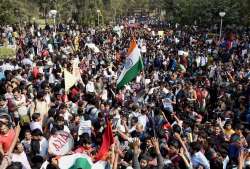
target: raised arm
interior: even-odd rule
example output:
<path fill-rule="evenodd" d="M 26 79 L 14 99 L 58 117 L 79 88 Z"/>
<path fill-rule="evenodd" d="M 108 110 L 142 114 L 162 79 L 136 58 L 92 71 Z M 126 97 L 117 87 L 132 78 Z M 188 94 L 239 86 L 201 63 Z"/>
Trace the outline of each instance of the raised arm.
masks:
<path fill-rule="evenodd" d="M 12 153 L 15 147 L 18 140 L 21 129 L 19 123 L 18 124 L 15 128 L 15 136 L 12 142 L 9 150 L 6 154 L 9 155 Z"/>
<path fill-rule="evenodd" d="M 138 158 L 140 154 L 141 150 L 140 149 L 140 143 L 141 145 L 139 138 L 136 138 L 133 143 L 133 156 L 132 165 L 133 169 L 141 169 L 140 164 Z"/>
<path fill-rule="evenodd" d="M 113 148 L 115 148 L 114 153 L 114 160 L 112 165 L 112 169 L 117 169 L 118 167 L 119 151 L 119 149 L 120 149 L 118 144 L 115 144 L 117 145 Z"/>
<path fill-rule="evenodd" d="M 249 152 L 245 152 L 243 149 L 242 151 L 240 151 L 238 158 L 238 164 L 239 162 L 238 169 L 243 169 L 245 161 L 246 157 L 247 159 L 248 153 Z"/>
<path fill-rule="evenodd" d="M 192 167 L 189 162 L 185 155 L 184 149 L 182 148 L 181 147 L 179 154 L 180 156 L 183 160 L 186 166 L 186 168 L 191 169 L 192 169 Z"/>
<path fill-rule="evenodd" d="M 189 155 L 188 149 L 187 148 L 181 137 L 179 133 L 174 133 L 175 138 L 179 141 L 183 149 L 185 154 Z"/>
<path fill-rule="evenodd" d="M 123 139 L 128 140 L 129 140 L 129 137 L 125 134 L 122 132 L 118 130 L 117 131 L 117 132 Z"/>
<path fill-rule="evenodd" d="M 162 169 L 164 166 L 163 158 L 160 151 L 159 142 L 157 138 L 153 137 L 151 140 L 152 144 L 155 149 L 157 156 L 157 161 L 158 169 Z"/>

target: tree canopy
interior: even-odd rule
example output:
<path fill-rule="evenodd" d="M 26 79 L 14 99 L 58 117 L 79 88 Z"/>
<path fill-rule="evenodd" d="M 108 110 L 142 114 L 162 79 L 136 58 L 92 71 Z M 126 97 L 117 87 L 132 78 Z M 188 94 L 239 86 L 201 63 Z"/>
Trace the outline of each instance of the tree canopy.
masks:
<path fill-rule="evenodd" d="M 72 19 L 82 24 L 93 24 L 97 22 L 97 9 L 101 10 L 101 15 L 106 22 L 113 20 L 119 16 L 124 16 L 133 14 L 133 9 L 142 9 L 150 11 L 165 11 L 165 20 L 172 20 L 184 24 L 193 24 L 195 23 L 203 25 L 210 25 L 218 22 L 220 18 L 218 13 L 222 11 L 226 12 L 226 16 L 224 17 L 225 23 L 245 25 L 250 25 L 250 0 L 219 0 L 221 1 L 213 0 L 141 0 L 70 0 L 0 0 L 0 21 L 3 23 L 11 23 L 16 22 L 20 19 L 26 19 L 32 17 L 41 17 L 45 18 L 49 10 L 54 9 L 58 10 L 59 15 L 58 19 L 64 22 Z"/>

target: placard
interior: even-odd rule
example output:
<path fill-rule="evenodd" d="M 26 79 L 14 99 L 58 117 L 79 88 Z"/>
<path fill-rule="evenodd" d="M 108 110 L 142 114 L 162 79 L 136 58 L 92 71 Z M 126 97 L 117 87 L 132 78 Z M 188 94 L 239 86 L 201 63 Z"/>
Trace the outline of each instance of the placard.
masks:
<path fill-rule="evenodd" d="M 72 149 L 74 145 L 74 141 L 72 135 L 64 131 L 59 131 L 57 132 L 49 138 L 49 147 L 50 153 L 52 153 L 54 155 L 64 155 L 68 153 Z"/>
<path fill-rule="evenodd" d="M 91 129 L 92 125 L 90 120 L 85 120 L 81 119 L 79 127 L 78 134 L 79 136 L 84 133 L 89 133 L 87 134 L 91 135 Z"/>
<path fill-rule="evenodd" d="M 178 52 L 179 57 L 180 55 L 181 57 L 184 53 L 184 51 L 180 50 Z"/>
<path fill-rule="evenodd" d="M 158 31 L 158 36 L 163 37 L 164 35 L 164 31 Z"/>
<path fill-rule="evenodd" d="M 178 53 L 179 56 L 188 56 L 190 54 L 188 52 L 181 50 L 179 50 Z"/>

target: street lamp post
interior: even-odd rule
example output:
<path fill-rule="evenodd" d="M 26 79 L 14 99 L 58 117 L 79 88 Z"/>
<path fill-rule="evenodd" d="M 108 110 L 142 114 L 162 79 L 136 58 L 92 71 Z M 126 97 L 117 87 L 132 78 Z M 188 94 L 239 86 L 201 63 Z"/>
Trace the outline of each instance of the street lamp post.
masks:
<path fill-rule="evenodd" d="M 221 40 L 222 33 L 222 29 L 223 17 L 224 17 L 226 13 L 224 12 L 220 12 L 219 15 L 221 17 L 220 28 L 220 32 L 219 39 Z"/>
<path fill-rule="evenodd" d="M 100 12 L 101 12 L 98 8 L 97 12 L 98 16 L 98 25 L 99 27 L 100 17 Z"/>

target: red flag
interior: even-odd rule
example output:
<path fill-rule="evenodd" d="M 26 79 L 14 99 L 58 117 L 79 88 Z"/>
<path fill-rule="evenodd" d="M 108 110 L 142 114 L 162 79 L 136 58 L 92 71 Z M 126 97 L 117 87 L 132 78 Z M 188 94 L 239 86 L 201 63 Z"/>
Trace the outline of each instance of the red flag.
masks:
<path fill-rule="evenodd" d="M 102 140 L 102 144 L 99 151 L 95 157 L 95 159 L 96 161 L 101 160 L 105 160 L 107 156 L 107 154 L 109 151 L 110 146 L 114 143 L 114 139 L 112 131 L 112 128 L 110 123 L 108 119 L 107 122 L 107 127 L 105 129 Z"/>
<path fill-rule="evenodd" d="M 37 66 L 36 65 L 33 69 L 33 76 L 36 80 L 37 79 L 39 71 Z"/>

